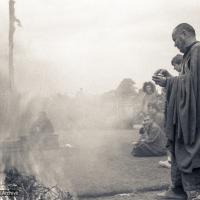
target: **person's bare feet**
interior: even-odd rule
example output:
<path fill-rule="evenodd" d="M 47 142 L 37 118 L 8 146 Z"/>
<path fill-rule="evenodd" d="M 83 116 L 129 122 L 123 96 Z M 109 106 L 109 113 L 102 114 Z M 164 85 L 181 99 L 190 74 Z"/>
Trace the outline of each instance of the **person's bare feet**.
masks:
<path fill-rule="evenodd" d="M 167 161 L 159 161 L 159 166 L 170 169 L 171 167 L 171 162 L 170 164 L 169 160 L 165 160 Z"/>

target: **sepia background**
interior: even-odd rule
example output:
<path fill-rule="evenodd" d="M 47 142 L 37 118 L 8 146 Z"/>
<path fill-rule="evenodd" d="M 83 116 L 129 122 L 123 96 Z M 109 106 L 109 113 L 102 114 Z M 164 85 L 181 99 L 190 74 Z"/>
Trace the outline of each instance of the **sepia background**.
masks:
<path fill-rule="evenodd" d="M 152 72 L 159 67 L 163 67 L 170 68 L 170 60 L 178 52 L 173 46 L 171 38 L 172 29 L 180 22 L 189 22 L 200 32 L 198 15 L 200 3 L 198 0 L 185 1 L 177 0 L 153 0 L 149 1 L 141 0 L 65 0 L 17 0 L 17 4 L 16 14 L 22 24 L 22 28 L 17 28 L 15 39 L 15 59 L 16 83 L 22 91 L 46 92 L 49 93 L 59 92 L 63 93 L 74 94 L 82 87 L 85 92 L 94 94 L 104 92 L 117 87 L 119 81 L 125 77 L 132 78 L 135 82 L 139 88 L 145 80 L 151 79 Z M 0 0 L 0 19 L 1 25 L 0 29 L 1 43 L 1 47 L 0 56 L 2 61 L 1 68 L 6 70 L 8 18 L 8 5 L 6 0 Z M 26 76 L 22 78 L 21 74 L 26 74 Z"/>
<path fill-rule="evenodd" d="M 140 114 L 142 112 L 145 95 L 142 88 L 144 83 L 151 81 L 152 74 L 159 68 L 165 68 L 175 75 L 176 73 L 171 65 L 171 59 L 179 52 L 174 46 L 171 36 L 173 28 L 180 23 L 187 22 L 194 26 L 198 40 L 200 32 L 199 19 L 200 0 L 194 0 L 64 0 L 16 0 L 16 17 L 20 20 L 22 27 L 16 26 L 14 38 L 14 91 L 9 91 L 8 58 L 8 29 L 9 25 L 8 0 L 0 0 L 0 140 L 0 144 L 2 164 L 0 172 L 0 179 L 3 179 L 1 173 L 7 165 L 7 160 L 22 173 L 35 176 L 37 180 L 46 185 L 57 185 L 81 198 L 94 197 L 103 197 L 116 194 L 129 193 L 148 190 L 152 191 L 165 188 L 169 183 L 169 170 L 158 168 L 158 161 L 163 158 L 140 159 L 132 157 L 131 152 L 133 147 L 132 143 L 137 141 L 142 121 Z M 30 129 L 41 111 L 46 113 L 54 127 L 54 133 L 50 136 L 58 139 L 58 147 L 46 150 L 30 152 L 21 144 L 26 140 L 30 141 L 31 134 Z M 155 92 L 157 96 L 161 95 L 161 89 L 157 88 Z M 18 150 L 10 154 L 10 149 L 14 146 Z M 36 145 L 41 142 L 36 138 Z M 138 199 L 137 193 L 133 198 Z M 48 143 L 41 143 L 44 147 Z M 147 195 L 144 199 L 148 199 Z"/>

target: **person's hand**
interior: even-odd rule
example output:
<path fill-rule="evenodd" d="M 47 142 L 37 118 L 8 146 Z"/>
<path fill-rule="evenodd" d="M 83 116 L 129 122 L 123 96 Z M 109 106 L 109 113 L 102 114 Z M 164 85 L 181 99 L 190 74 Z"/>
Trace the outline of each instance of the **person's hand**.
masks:
<path fill-rule="evenodd" d="M 172 77 L 172 75 L 165 69 L 159 69 L 155 71 L 153 75 L 154 76 L 161 76 L 168 77 Z"/>
<path fill-rule="evenodd" d="M 167 82 L 167 78 L 163 76 L 159 75 L 154 75 L 153 74 L 152 79 L 155 83 L 156 84 L 162 87 L 165 87 Z"/>

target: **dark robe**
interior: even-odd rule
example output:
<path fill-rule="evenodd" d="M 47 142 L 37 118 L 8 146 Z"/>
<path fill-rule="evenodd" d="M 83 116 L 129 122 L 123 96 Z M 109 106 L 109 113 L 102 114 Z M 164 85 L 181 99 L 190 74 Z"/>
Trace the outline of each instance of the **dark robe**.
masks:
<path fill-rule="evenodd" d="M 134 156 L 142 157 L 153 156 L 161 156 L 166 155 L 165 141 L 165 137 L 164 133 L 161 129 L 157 124 L 153 123 L 149 128 L 144 139 L 145 140 L 139 140 L 137 144 L 133 147 L 132 154 Z M 144 132 L 143 134 L 145 134 Z"/>
<path fill-rule="evenodd" d="M 200 168 L 200 43 L 197 42 L 191 46 L 185 54 L 182 65 L 182 71 L 178 77 L 172 77 L 167 79 L 167 83 L 166 88 L 167 91 L 166 96 L 167 100 L 166 119 L 166 133 L 171 147 L 170 148 L 175 157 L 178 167 L 182 171 L 187 173 L 191 173 L 194 168 Z"/>

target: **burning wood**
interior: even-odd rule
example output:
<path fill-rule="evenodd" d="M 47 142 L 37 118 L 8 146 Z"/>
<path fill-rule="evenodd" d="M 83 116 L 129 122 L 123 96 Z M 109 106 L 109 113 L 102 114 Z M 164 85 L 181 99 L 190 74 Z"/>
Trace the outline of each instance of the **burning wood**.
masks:
<path fill-rule="evenodd" d="M 51 187 L 47 187 L 40 183 L 36 180 L 35 176 L 28 175 L 20 173 L 16 168 L 13 168 L 5 170 L 5 183 L 6 189 L 13 191 L 18 191 L 18 195 L 14 197 L 16 198 L 14 199 L 21 200 L 74 200 L 74 197 L 68 192 L 64 191 L 56 185 L 56 186 Z"/>

